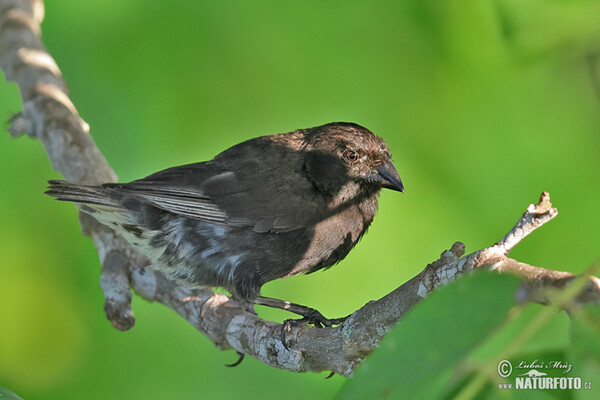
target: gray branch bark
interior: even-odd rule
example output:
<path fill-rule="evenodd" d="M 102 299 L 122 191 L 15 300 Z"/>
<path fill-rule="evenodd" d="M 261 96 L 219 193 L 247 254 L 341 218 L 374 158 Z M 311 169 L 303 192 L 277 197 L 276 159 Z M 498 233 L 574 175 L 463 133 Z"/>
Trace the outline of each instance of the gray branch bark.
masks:
<path fill-rule="evenodd" d="M 530 206 L 512 230 L 495 245 L 464 256 L 465 245 L 457 242 L 436 261 L 425 268 L 422 272 L 381 299 L 370 302 L 355 312 L 341 325 L 329 328 L 299 326 L 286 335 L 288 351 L 280 340 L 281 324 L 263 320 L 235 301 L 210 289 L 192 290 L 178 285 L 146 267 L 148 263 L 144 256 L 113 232 L 84 214 L 80 214 L 81 229 L 94 240 L 102 267 L 100 285 L 105 295 L 105 310 L 107 317 L 116 328 L 122 330 L 130 329 L 135 322 L 131 308 L 131 289 L 147 300 L 160 302 L 178 313 L 207 337 L 220 349 L 234 349 L 271 366 L 297 372 L 329 370 L 350 377 L 358 364 L 371 353 L 378 343 L 413 306 L 435 289 L 474 269 L 486 267 L 501 273 L 512 273 L 521 276 L 528 285 L 524 299 L 548 304 L 549 289 L 561 289 L 575 278 L 573 274 L 545 269 L 521 263 L 507 257 L 509 251 L 527 235 L 557 215 L 547 193 L 543 193 L 539 203 Z M 25 133 L 43 143 L 54 168 L 68 180 L 89 183 L 114 182 L 117 178 L 89 134 L 89 129 L 70 100 L 60 70 L 40 40 L 40 25 L 44 13 L 42 0 L 0 0 L 0 64 L 8 80 L 18 82 L 23 100 L 23 111 L 11 120 L 10 134 L 16 137 Z M 597 302 L 600 298 L 600 281 L 590 276 L 588 284 L 576 301 L 580 303 Z"/>

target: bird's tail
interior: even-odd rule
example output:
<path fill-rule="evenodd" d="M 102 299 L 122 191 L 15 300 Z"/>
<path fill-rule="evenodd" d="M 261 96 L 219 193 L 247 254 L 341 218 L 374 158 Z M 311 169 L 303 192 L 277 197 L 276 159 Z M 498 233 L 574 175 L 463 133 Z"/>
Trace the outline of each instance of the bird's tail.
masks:
<path fill-rule="evenodd" d="M 113 196 L 111 196 L 111 191 L 108 187 L 89 185 L 85 185 L 59 180 L 50 180 L 48 188 L 45 193 L 58 199 L 56 200 L 87 204 L 120 208 L 119 207 L 119 201 Z"/>

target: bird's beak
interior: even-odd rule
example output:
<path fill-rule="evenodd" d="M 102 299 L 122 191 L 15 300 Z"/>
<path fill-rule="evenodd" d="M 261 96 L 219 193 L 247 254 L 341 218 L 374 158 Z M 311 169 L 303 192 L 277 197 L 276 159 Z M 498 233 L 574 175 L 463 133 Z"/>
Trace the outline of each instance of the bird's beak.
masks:
<path fill-rule="evenodd" d="M 375 168 L 377 172 L 376 177 L 376 181 L 383 187 L 402 192 L 403 193 L 405 192 L 403 184 L 399 175 L 395 167 L 391 161 L 389 161 L 385 164 Z"/>

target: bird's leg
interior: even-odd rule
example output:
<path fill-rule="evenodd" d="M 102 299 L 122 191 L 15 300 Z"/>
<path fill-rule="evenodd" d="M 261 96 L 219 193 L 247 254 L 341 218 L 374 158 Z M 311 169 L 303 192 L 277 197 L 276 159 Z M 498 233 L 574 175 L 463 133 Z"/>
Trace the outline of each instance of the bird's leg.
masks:
<path fill-rule="evenodd" d="M 254 300 L 254 304 L 266 306 L 288 311 L 302 316 L 304 318 L 298 319 L 288 319 L 283 322 L 281 333 L 281 338 L 282 342 L 287 349 L 285 338 L 285 333 L 290 331 L 292 326 L 297 326 L 301 324 L 312 324 L 319 328 L 341 324 L 347 317 L 331 319 L 325 318 L 320 312 L 315 309 L 294 303 L 277 299 L 260 296 Z"/>
<path fill-rule="evenodd" d="M 325 318 L 320 312 L 315 309 L 294 303 L 277 299 L 259 296 L 258 298 L 254 300 L 254 304 L 266 306 L 288 311 L 302 316 L 302 319 L 294 320 L 291 321 L 296 321 L 296 325 L 299 323 L 306 323 L 315 325 L 317 327 L 328 327 L 342 323 L 347 317 L 332 319 Z"/>

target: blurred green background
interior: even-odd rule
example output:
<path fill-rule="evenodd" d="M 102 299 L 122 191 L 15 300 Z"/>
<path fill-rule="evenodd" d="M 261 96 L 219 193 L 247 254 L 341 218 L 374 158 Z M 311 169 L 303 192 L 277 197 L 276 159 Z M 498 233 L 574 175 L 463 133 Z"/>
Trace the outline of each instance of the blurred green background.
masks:
<path fill-rule="evenodd" d="M 386 139 L 408 193 L 383 193 L 379 213 L 366 237 L 342 263 L 329 271 L 268 283 L 262 293 L 315 307 L 329 317 L 347 315 L 368 301 L 381 297 L 420 271 L 459 239 L 471 253 L 500 239 L 544 189 L 549 191 L 560 216 L 521 243 L 510 255 L 522 262 L 580 273 L 600 255 L 598 200 L 600 196 L 600 104 L 591 76 L 600 72 L 588 62 L 600 48 L 600 2 L 587 0 L 409 1 L 332 1 L 328 2 L 224 1 L 61 0 L 47 3 L 42 38 L 65 76 L 73 102 L 90 126 L 94 139 L 123 182 L 172 166 L 209 159 L 223 149 L 252 137 L 339 121 L 358 122 Z M 27 399 L 58 399 L 329 398 L 339 391 L 346 378 L 275 370 L 249 358 L 233 370 L 222 366 L 237 359 L 234 352 L 221 352 L 170 309 L 134 298 L 135 328 L 118 333 L 103 316 L 103 295 L 98 287 L 99 265 L 92 242 L 81 235 L 74 206 L 55 202 L 43 194 L 47 180 L 61 177 L 52 170 L 41 143 L 24 138 L 11 139 L 5 129 L 0 139 L 0 383 Z M 0 90 L 0 119 L 6 120 L 21 107 L 16 84 L 2 82 Z M 567 319 L 560 314 L 539 341 L 561 341 Z M 261 310 L 263 317 L 282 320 L 287 315 Z"/>

